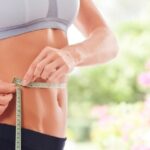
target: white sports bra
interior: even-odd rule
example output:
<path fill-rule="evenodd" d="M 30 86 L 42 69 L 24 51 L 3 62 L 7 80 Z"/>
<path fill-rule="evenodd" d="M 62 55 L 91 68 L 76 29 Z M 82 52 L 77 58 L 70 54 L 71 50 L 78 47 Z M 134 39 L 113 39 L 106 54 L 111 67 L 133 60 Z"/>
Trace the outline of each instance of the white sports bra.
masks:
<path fill-rule="evenodd" d="M 1 3 L 0 8 L 0 39 L 2 39 L 28 32 L 40 29 L 49 28 L 55 28 L 60 29 L 66 32 L 68 28 L 72 23 L 77 15 L 77 14 L 79 10 L 79 6 L 80 0 L 0 0 Z"/>

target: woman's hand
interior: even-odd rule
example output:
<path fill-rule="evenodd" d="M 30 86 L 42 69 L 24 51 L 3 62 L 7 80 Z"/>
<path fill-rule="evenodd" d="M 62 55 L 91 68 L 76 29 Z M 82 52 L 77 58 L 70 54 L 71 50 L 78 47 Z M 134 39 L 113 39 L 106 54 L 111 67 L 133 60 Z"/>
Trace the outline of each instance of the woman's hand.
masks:
<path fill-rule="evenodd" d="M 15 93 L 16 89 L 15 84 L 11 83 L 3 82 L 5 81 L 0 80 L 0 115 L 4 112 L 7 107 L 9 103 L 12 99 L 13 97 L 13 93 Z"/>
<path fill-rule="evenodd" d="M 72 56 L 69 52 L 70 51 L 65 51 L 61 49 L 58 49 L 50 47 L 45 47 L 41 52 L 35 59 L 30 66 L 25 75 L 23 79 L 23 84 L 24 86 L 31 82 L 32 80 L 32 82 L 39 78 L 41 78 L 50 82 L 67 82 L 64 80 L 68 79 L 66 77 L 68 73 L 69 73 L 73 70 L 75 66 L 75 62 L 73 57 Z"/>

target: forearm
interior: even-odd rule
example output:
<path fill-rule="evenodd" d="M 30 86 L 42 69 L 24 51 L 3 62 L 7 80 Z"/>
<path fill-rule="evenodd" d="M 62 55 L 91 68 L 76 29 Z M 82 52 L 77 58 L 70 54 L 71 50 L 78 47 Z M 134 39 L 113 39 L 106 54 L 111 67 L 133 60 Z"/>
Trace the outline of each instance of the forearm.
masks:
<path fill-rule="evenodd" d="M 106 28 L 98 28 L 94 30 L 87 39 L 82 42 L 72 45 L 65 47 L 62 49 L 68 50 L 75 56 L 73 57 L 77 59 L 76 62 L 78 62 L 76 66 L 87 66 L 99 64 L 104 63 L 112 59 L 116 56 L 118 49 L 116 38 L 114 37 L 113 33 Z"/>

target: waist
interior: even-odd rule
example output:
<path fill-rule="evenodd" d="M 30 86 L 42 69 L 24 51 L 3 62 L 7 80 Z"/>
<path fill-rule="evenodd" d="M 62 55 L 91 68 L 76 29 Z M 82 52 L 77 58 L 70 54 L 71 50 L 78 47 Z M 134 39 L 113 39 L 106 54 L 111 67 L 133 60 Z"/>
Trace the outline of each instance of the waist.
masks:
<path fill-rule="evenodd" d="M 20 76 L 22 78 L 25 73 L 32 62 L 41 51 L 44 47 L 48 46 L 57 48 L 61 48 L 68 44 L 67 38 L 65 34 L 62 30 L 55 29 L 41 29 L 43 30 L 39 30 L 26 33 L 21 35 L 8 38 L 4 40 L 0 40 L 0 66 L 1 70 L 0 79 L 3 80 L 11 82 L 12 81 L 12 77 L 16 76 Z M 9 69 L 9 73 L 8 75 L 8 71 Z"/>
<path fill-rule="evenodd" d="M 52 147 L 55 147 L 55 149 L 62 149 L 64 146 L 67 139 L 67 137 L 59 137 L 45 134 L 37 132 L 38 131 L 29 130 L 31 129 L 22 128 L 22 141 L 24 146 L 30 147 L 31 149 L 37 147 L 40 149 L 43 149 L 43 145 L 49 149 Z M 7 142 L 7 147 L 13 148 L 13 145 L 15 148 L 15 126 L 6 124 L 0 124 L 0 141 L 4 142 L 3 143 L 4 148 L 5 142 Z M 11 143 L 11 144 L 9 143 L 10 141 Z"/>
<path fill-rule="evenodd" d="M 60 90 L 63 90 L 65 96 L 66 92 L 66 88 L 32 88 L 22 87 L 22 101 L 22 112 L 23 116 L 22 121 L 22 127 L 43 133 L 46 133 L 50 135 L 64 136 L 65 135 L 66 123 L 66 118 L 67 112 L 66 108 L 67 102 L 67 98 L 62 97 L 58 99 L 58 96 L 59 92 L 63 92 Z M 16 101 L 17 97 L 16 93 L 13 97 L 6 110 L 0 117 L 0 123 L 5 123 L 13 125 L 16 125 Z M 60 102 L 61 100 L 61 104 L 60 106 Z"/>
<path fill-rule="evenodd" d="M 10 38 L 4 40 L 0 40 L 0 79 L 7 82 L 11 82 L 15 76 L 18 77 L 23 78 L 23 77 L 27 70 L 30 65 L 36 57 L 45 46 L 49 46 L 53 47 L 60 48 L 68 44 L 65 34 L 59 30 L 45 29 L 43 30 L 35 31 L 18 36 Z M 23 121 L 23 127 L 29 128 L 31 129 L 35 129 L 44 133 L 47 133 L 55 135 L 63 135 L 64 133 L 66 113 L 67 97 L 62 96 L 61 100 L 57 98 L 60 91 L 60 89 L 35 89 L 37 88 L 29 89 L 23 87 L 23 95 L 22 99 L 23 103 L 23 112 L 24 116 Z M 14 96 L 7 109 L 4 114 L 0 118 L 0 122 L 11 124 L 15 124 L 15 96 Z M 67 91 L 66 87 L 63 91 L 65 96 Z M 59 104 L 59 100 L 61 101 L 62 105 L 60 108 Z"/>

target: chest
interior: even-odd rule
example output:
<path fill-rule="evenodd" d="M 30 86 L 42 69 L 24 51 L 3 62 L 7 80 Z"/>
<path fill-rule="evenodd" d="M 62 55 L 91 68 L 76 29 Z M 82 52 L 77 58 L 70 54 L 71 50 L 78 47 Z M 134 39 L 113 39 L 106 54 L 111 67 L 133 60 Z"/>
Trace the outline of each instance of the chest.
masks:
<path fill-rule="evenodd" d="M 0 0 L 1 3 L 0 8 L 0 27 L 11 25 L 13 26 L 14 25 L 21 23 L 23 24 L 24 23 L 41 18 L 50 18 L 54 19 L 59 18 L 66 20 L 71 20 L 76 14 L 79 7 L 79 0 L 4 0 Z"/>

